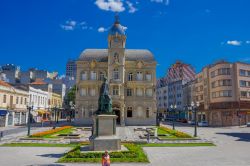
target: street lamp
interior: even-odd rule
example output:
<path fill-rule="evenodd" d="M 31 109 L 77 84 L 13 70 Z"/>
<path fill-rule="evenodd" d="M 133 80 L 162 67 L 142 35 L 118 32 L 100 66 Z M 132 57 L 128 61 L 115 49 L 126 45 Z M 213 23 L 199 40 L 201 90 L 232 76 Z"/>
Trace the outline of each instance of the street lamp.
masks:
<path fill-rule="evenodd" d="M 175 118 L 175 113 L 177 106 L 176 104 L 174 105 L 171 104 L 170 107 L 171 108 L 171 112 L 174 112 L 173 123 L 172 122 L 173 126 L 173 130 L 175 130 L 175 120 L 176 116 Z"/>
<path fill-rule="evenodd" d="M 54 129 L 56 126 L 56 118 L 57 106 L 55 104 L 54 109 Z"/>
<path fill-rule="evenodd" d="M 191 109 L 193 113 L 194 111 L 194 114 L 195 118 L 194 116 L 195 120 L 194 118 L 195 122 L 194 135 L 194 137 L 197 137 L 197 110 L 200 105 L 199 101 L 198 103 L 197 101 L 196 104 L 192 101 L 191 104 Z"/>
<path fill-rule="evenodd" d="M 27 136 L 30 136 L 31 120 L 31 112 L 33 109 L 33 104 L 31 103 L 27 103 L 28 117 L 28 131 Z"/>

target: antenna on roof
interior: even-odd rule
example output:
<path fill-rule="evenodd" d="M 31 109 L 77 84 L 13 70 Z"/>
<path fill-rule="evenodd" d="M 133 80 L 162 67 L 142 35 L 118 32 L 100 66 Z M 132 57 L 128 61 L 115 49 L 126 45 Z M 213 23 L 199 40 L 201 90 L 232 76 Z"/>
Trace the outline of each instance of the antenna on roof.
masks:
<path fill-rule="evenodd" d="M 116 12 L 115 17 L 115 24 L 119 24 L 120 23 L 119 18 L 118 12 Z"/>

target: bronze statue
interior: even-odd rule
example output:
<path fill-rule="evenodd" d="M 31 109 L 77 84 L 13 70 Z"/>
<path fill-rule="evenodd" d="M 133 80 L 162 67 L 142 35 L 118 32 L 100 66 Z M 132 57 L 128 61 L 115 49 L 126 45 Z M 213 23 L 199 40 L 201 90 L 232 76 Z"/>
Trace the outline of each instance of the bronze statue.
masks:
<path fill-rule="evenodd" d="M 106 77 L 104 77 L 104 81 L 102 85 L 100 90 L 100 94 L 98 102 L 98 109 L 96 113 L 99 114 L 113 114 L 112 105 L 112 100 L 110 95 L 109 94 L 109 87 L 108 82 Z"/>

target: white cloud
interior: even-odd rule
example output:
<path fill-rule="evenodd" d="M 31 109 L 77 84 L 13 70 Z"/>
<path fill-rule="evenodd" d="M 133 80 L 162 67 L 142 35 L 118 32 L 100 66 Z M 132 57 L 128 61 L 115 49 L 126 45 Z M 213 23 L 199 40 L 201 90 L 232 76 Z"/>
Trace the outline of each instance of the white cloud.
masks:
<path fill-rule="evenodd" d="M 61 25 L 61 28 L 68 31 L 69 30 L 74 30 L 76 28 L 77 22 L 73 20 L 67 20 L 64 25 Z"/>
<path fill-rule="evenodd" d="M 86 22 L 85 21 L 79 22 L 72 20 L 69 20 L 65 21 L 65 23 L 59 26 L 64 30 L 68 31 L 72 31 L 78 28 L 83 29 L 81 30 L 93 29 L 92 27 L 88 26 Z"/>
<path fill-rule="evenodd" d="M 123 0 L 96 0 L 95 3 L 101 10 L 116 12 L 123 12 L 125 9 L 124 5 L 122 1 Z"/>
<path fill-rule="evenodd" d="M 133 3 L 132 3 L 128 1 L 126 1 L 126 3 L 128 6 L 129 11 L 127 12 L 132 13 L 133 13 L 137 11 L 138 9 L 134 7 Z"/>
<path fill-rule="evenodd" d="M 99 27 L 98 30 L 98 32 L 102 33 L 106 31 L 107 31 L 107 29 L 103 27 Z"/>
<path fill-rule="evenodd" d="M 160 3 L 167 5 L 169 5 L 170 1 L 171 0 L 150 0 L 151 2 Z"/>
<path fill-rule="evenodd" d="M 246 44 L 250 44 L 250 41 L 246 41 Z"/>
<path fill-rule="evenodd" d="M 234 40 L 230 40 L 226 42 L 226 44 L 236 46 L 240 46 L 242 42 L 240 41 Z"/>

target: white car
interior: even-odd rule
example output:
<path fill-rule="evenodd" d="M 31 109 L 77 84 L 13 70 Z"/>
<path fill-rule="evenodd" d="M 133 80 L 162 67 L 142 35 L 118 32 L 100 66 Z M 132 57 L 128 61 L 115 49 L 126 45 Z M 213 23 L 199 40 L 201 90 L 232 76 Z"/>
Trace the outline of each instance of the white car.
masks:
<path fill-rule="evenodd" d="M 208 127 L 208 122 L 204 121 L 202 121 L 198 123 L 198 126 L 203 127 Z"/>
<path fill-rule="evenodd" d="M 247 122 L 247 127 L 250 127 L 250 122 Z"/>

